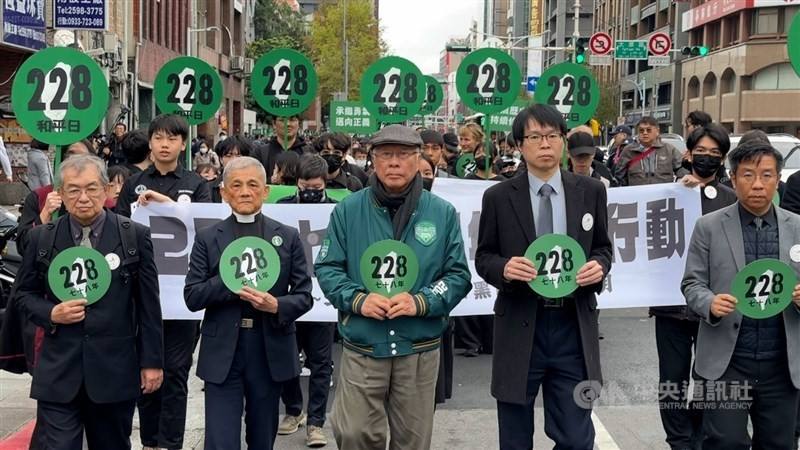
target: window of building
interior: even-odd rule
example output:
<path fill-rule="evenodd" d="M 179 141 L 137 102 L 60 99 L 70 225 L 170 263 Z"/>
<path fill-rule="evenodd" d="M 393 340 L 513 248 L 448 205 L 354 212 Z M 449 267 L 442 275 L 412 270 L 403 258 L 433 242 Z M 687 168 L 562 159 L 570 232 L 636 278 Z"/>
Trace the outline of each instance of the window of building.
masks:
<path fill-rule="evenodd" d="M 731 93 L 734 92 L 736 76 L 735 72 L 731 68 L 727 68 L 722 74 L 720 84 L 721 94 Z"/>
<path fill-rule="evenodd" d="M 663 105 L 667 105 L 671 104 L 672 87 L 671 83 L 667 83 L 659 85 L 657 95 L 657 105 L 661 106 Z"/>
<path fill-rule="evenodd" d="M 699 80 L 695 75 L 690 80 L 688 84 L 687 93 L 689 99 L 694 99 L 700 97 L 700 84 Z"/>
<path fill-rule="evenodd" d="M 715 73 L 709 72 L 704 79 L 703 84 L 703 96 L 707 97 L 717 95 L 717 79 Z"/>
<path fill-rule="evenodd" d="M 800 6 L 788 6 L 783 9 L 783 24 L 781 25 L 781 29 L 784 34 L 788 34 L 791 24 L 795 16 L 800 13 Z"/>
<path fill-rule="evenodd" d="M 764 34 L 773 34 L 778 33 L 778 26 L 779 8 L 760 8 L 754 10 L 752 23 L 753 25 L 753 34 L 757 35 Z"/>
<path fill-rule="evenodd" d="M 717 21 L 708 25 L 708 29 L 706 46 L 712 49 L 719 49 L 721 41 L 720 37 L 720 32 L 721 22 Z"/>
<path fill-rule="evenodd" d="M 753 75 L 753 90 L 773 90 L 796 89 L 800 89 L 800 79 L 794 71 L 792 67 L 789 63 L 780 63 L 765 68 Z"/>

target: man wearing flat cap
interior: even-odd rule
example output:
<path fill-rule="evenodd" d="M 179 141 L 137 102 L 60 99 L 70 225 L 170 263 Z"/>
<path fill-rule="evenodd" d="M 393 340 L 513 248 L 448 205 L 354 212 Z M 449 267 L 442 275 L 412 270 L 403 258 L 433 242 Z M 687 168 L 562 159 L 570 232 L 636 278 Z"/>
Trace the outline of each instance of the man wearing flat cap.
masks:
<path fill-rule="evenodd" d="M 370 142 L 375 170 L 364 190 L 352 194 L 334 208 L 315 266 L 315 272 L 325 296 L 338 309 L 338 328 L 344 343 L 331 421 L 338 447 L 348 449 L 387 449 L 387 430 L 391 437 L 388 449 L 430 449 L 441 338 L 450 312 L 471 289 L 470 278 L 457 212 L 451 204 L 424 190 L 418 167 L 422 139 L 412 128 L 391 124 L 375 134 Z"/>

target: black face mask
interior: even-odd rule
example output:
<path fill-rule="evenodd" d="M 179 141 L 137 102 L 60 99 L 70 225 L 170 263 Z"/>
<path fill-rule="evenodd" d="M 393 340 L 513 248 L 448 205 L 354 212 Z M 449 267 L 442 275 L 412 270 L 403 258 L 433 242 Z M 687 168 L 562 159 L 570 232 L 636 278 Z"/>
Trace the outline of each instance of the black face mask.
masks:
<path fill-rule="evenodd" d="M 330 154 L 323 156 L 323 160 L 324 159 L 328 165 L 328 173 L 331 174 L 335 172 L 340 168 L 342 164 L 343 158 L 342 156 Z"/>
<path fill-rule="evenodd" d="M 692 164 L 691 162 L 692 169 L 699 177 L 704 178 L 710 177 L 716 174 L 722 163 L 722 158 L 717 156 L 705 155 L 692 155 Z"/>
<path fill-rule="evenodd" d="M 301 203 L 321 203 L 324 197 L 324 189 L 304 189 L 298 191 L 299 198 Z"/>
<path fill-rule="evenodd" d="M 432 178 L 424 178 L 423 176 L 422 180 L 423 184 L 423 189 L 429 191 L 431 191 L 433 182 L 435 180 Z"/>

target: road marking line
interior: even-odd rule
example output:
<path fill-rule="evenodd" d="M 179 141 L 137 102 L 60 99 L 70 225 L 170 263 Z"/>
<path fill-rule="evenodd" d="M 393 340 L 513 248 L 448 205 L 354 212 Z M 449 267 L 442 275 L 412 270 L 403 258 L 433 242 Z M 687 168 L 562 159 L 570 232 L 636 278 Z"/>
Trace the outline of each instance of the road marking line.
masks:
<path fill-rule="evenodd" d="M 593 410 L 591 417 L 595 430 L 595 445 L 598 450 L 620 450 L 618 446 L 611 436 L 594 411 Z"/>
<path fill-rule="evenodd" d="M 31 420 L 20 428 L 20 429 L 5 438 L 0 439 L 0 450 L 23 450 L 28 449 L 31 438 L 36 421 L 35 420 Z"/>

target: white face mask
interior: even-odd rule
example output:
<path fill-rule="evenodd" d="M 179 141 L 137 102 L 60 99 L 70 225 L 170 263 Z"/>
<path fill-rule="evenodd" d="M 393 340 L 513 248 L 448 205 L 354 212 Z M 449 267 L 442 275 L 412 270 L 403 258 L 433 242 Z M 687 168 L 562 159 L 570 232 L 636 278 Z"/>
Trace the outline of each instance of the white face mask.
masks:
<path fill-rule="evenodd" d="M 358 159 L 354 161 L 354 165 L 362 169 L 364 169 L 366 166 L 367 161 L 366 159 L 362 160 L 358 160 Z"/>
<path fill-rule="evenodd" d="M 207 147 L 203 146 L 202 145 L 199 149 L 200 153 L 204 153 L 203 154 L 207 153 L 208 149 Z"/>

